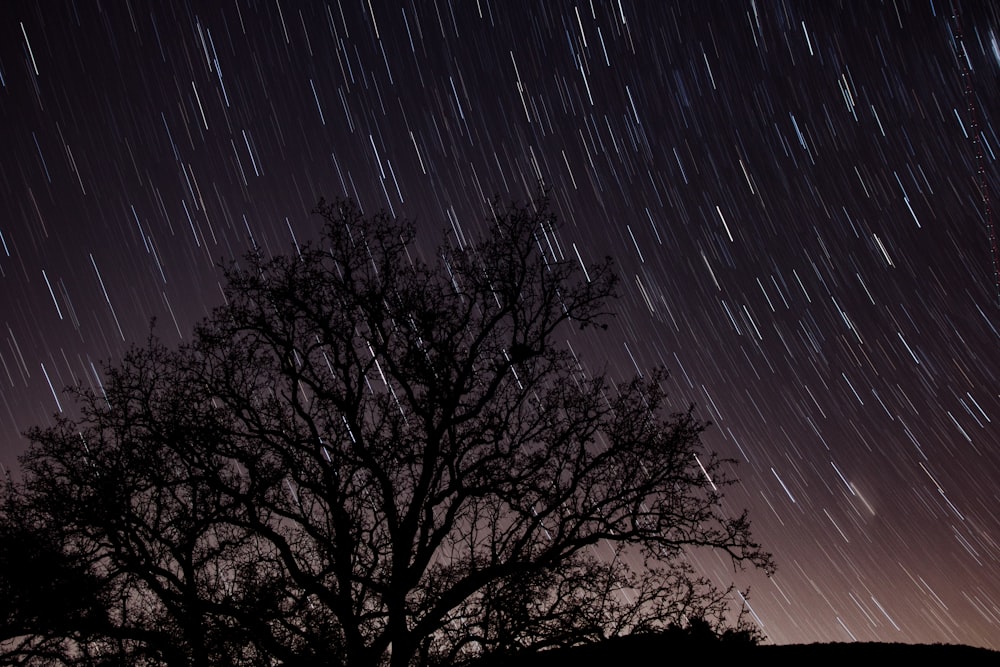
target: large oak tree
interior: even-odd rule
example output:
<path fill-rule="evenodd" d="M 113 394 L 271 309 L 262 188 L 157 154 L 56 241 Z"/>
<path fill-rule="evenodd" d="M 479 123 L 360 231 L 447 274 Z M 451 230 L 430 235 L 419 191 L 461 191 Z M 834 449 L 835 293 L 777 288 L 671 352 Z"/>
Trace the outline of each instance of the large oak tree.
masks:
<path fill-rule="evenodd" d="M 100 391 L 75 389 L 80 416 L 31 432 L 19 482 L 7 482 L 0 506 L 0 532 L 24 543 L 46 568 L 31 568 L 17 549 L 0 549 L 2 645 L 11 661 L 82 664 L 212 665 L 456 663 L 476 657 L 584 643 L 611 635 L 653 631 L 697 617 L 726 628 L 729 593 L 696 576 L 684 555 L 687 549 L 720 549 L 736 563 L 771 568 L 771 559 L 751 537 L 748 518 L 723 511 L 720 490 L 727 482 L 722 462 L 702 447 L 703 424 L 689 411 L 668 413 L 661 370 L 619 385 L 582 367 L 565 342 L 566 329 L 604 325 L 616 293 L 610 262 L 586 267 L 564 253 L 555 219 L 542 197 L 524 206 L 499 206 L 482 238 L 452 237 L 426 262 L 414 248 L 414 226 L 382 214 L 366 215 L 348 202 L 321 203 L 322 241 L 270 259 L 255 254 L 226 271 L 225 303 L 197 329 L 193 342 L 173 348 L 151 338 L 107 370 Z M 36 599 L 47 591 L 61 600 L 47 608 Z"/>

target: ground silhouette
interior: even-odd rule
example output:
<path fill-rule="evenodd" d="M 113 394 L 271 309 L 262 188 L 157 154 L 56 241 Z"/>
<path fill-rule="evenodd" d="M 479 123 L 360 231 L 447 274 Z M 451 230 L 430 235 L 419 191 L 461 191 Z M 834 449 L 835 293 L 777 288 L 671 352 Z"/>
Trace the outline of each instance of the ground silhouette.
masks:
<path fill-rule="evenodd" d="M 717 665 L 732 664 L 766 665 L 770 667 L 800 667 L 804 665 L 959 665 L 963 667 L 995 667 L 1000 664 L 1000 652 L 966 645 L 881 643 L 866 642 L 850 643 L 822 643 L 783 645 L 691 640 L 673 635 L 648 635 L 611 638 L 594 644 L 531 654 L 526 653 L 484 664 L 480 667 L 548 667 L 554 665 L 566 665 L 574 667 L 607 667 L 618 664 L 632 664 L 653 667 L 693 664 Z"/>

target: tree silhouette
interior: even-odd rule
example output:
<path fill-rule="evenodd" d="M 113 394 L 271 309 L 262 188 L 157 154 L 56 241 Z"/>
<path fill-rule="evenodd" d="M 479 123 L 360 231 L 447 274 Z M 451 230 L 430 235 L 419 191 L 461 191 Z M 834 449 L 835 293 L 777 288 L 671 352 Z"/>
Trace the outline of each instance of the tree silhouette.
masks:
<path fill-rule="evenodd" d="M 495 206 L 488 233 L 474 240 L 459 236 L 441 246 L 433 260 L 422 261 L 413 247 L 414 225 L 379 214 L 367 216 L 349 202 L 320 203 L 322 241 L 271 259 L 253 255 L 226 270 L 225 303 L 198 327 L 193 342 L 170 349 L 152 336 L 106 372 L 101 390 L 74 389 L 81 416 L 30 432 L 20 482 L 7 481 L 0 529 L 23 536 L 53 564 L 40 570 L 18 565 L 15 549 L 0 549 L 0 581 L 26 593 L 7 598 L 5 646 L 11 659 L 29 663 L 189 665 L 370 665 L 455 664 L 480 657 L 586 643 L 614 635 L 655 632 L 698 617 L 719 630 L 730 626 L 729 593 L 696 576 L 683 554 L 688 547 L 721 550 L 736 563 L 771 569 L 771 557 L 752 539 L 746 514 L 730 517 L 720 505 L 725 463 L 702 449 L 703 424 L 689 411 L 667 415 L 661 369 L 620 385 L 584 369 L 562 341 L 563 327 L 603 326 L 616 286 L 610 261 L 587 267 L 562 256 L 555 219 L 542 197 L 524 206 Z M 62 605 L 39 613 L 28 593 L 67 590 Z"/>

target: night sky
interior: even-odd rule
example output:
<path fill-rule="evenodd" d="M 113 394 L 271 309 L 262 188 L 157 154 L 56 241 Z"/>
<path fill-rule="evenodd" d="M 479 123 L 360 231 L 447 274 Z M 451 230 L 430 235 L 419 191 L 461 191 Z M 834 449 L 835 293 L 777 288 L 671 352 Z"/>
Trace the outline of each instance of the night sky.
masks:
<path fill-rule="evenodd" d="M 1000 141 L 991 122 L 1000 91 L 1000 24 L 986 3 L 962 3 L 960 19 L 983 155 L 978 161 L 952 15 L 946 2 L 671 2 L 343 1 L 103 2 L 5 2 L 0 7 L 0 460 L 9 468 L 27 444 L 20 432 L 72 407 L 60 387 L 97 384 L 97 369 L 154 330 L 174 344 L 221 301 L 219 266 L 256 247 L 267 253 L 289 252 L 319 230 L 309 213 L 320 197 L 352 196 L 368 213 L 381 209 L 417 220 L 420 243 L 433 248 L 445 230 L 472 235 L 486 226 L 489 198 L 524 201 L 543 183 L 550 189 L 567 257 L 590 262 L 611 254 L 623 280 L 616 318 L 599 339 L 565 334 L 588 366 L 620 380 L 659 363 L 670 369 L 673 402 L 713 421 L 705 443 L 739 462 L 726 505 L 749 508 L 757 536 L 779 564 L 774 578 L 750 575 L 752 611 L 768 639 L 776 643 L 830 641 L 958 642 L 1000 649 L 1000 317 L 987 214 L 977 187 L 977 169 L 994 184 Z M 734 577 L 728 561 L 711 555 L 697 564 L 720 583 Z"/>

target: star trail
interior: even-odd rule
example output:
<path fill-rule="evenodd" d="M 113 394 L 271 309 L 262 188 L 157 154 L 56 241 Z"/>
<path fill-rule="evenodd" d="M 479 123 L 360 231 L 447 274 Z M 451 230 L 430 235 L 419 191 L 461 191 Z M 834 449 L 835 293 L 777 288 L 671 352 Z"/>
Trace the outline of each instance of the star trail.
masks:
<path fill-rule="evenodd" d="M 673 403 L 712 421 L 706 444 L 738 463 L 726 506 L 749 508 L 756 536 L 775 556 L 779 571 L 770 579 L 747 572 L 752 615 L 770 642 L 862 641 L 963 643 L 1000 649 L 1000 317 L 988 204 L 1000 143 L 991 120 L 1000 90 L 1000 18 L 990 3 L 904 2 L 716 2 L 294 1 L 120 2 L 4 2 L 0 12 L 0 460 L 9 471 L 27 444 L 20 432 L 73 407 L 60 389 L 68 385 L 101 386 L 100 367 L 153 331 L 177 343 L 222 300 L 219 266 L 255 249 L 268 254 L 293 252 L 320 228 L 309 213 L 320 197 L 351 196 L 365 209 L 415 219 L 428 250 L 447 232 L 464 237 L 484 228 L 492 197 L 524 202 L 544 183 L 563 225 L 555 242 L 566 257 L 586 264 L 611 255 L 623 281 L 610 330 L 566 339 L 585 364 L 622 380 L 660 363 L 669 369 Z M 712 555 L 696 565 L 721 583 L 734 577 L 730 563 Z"/>

